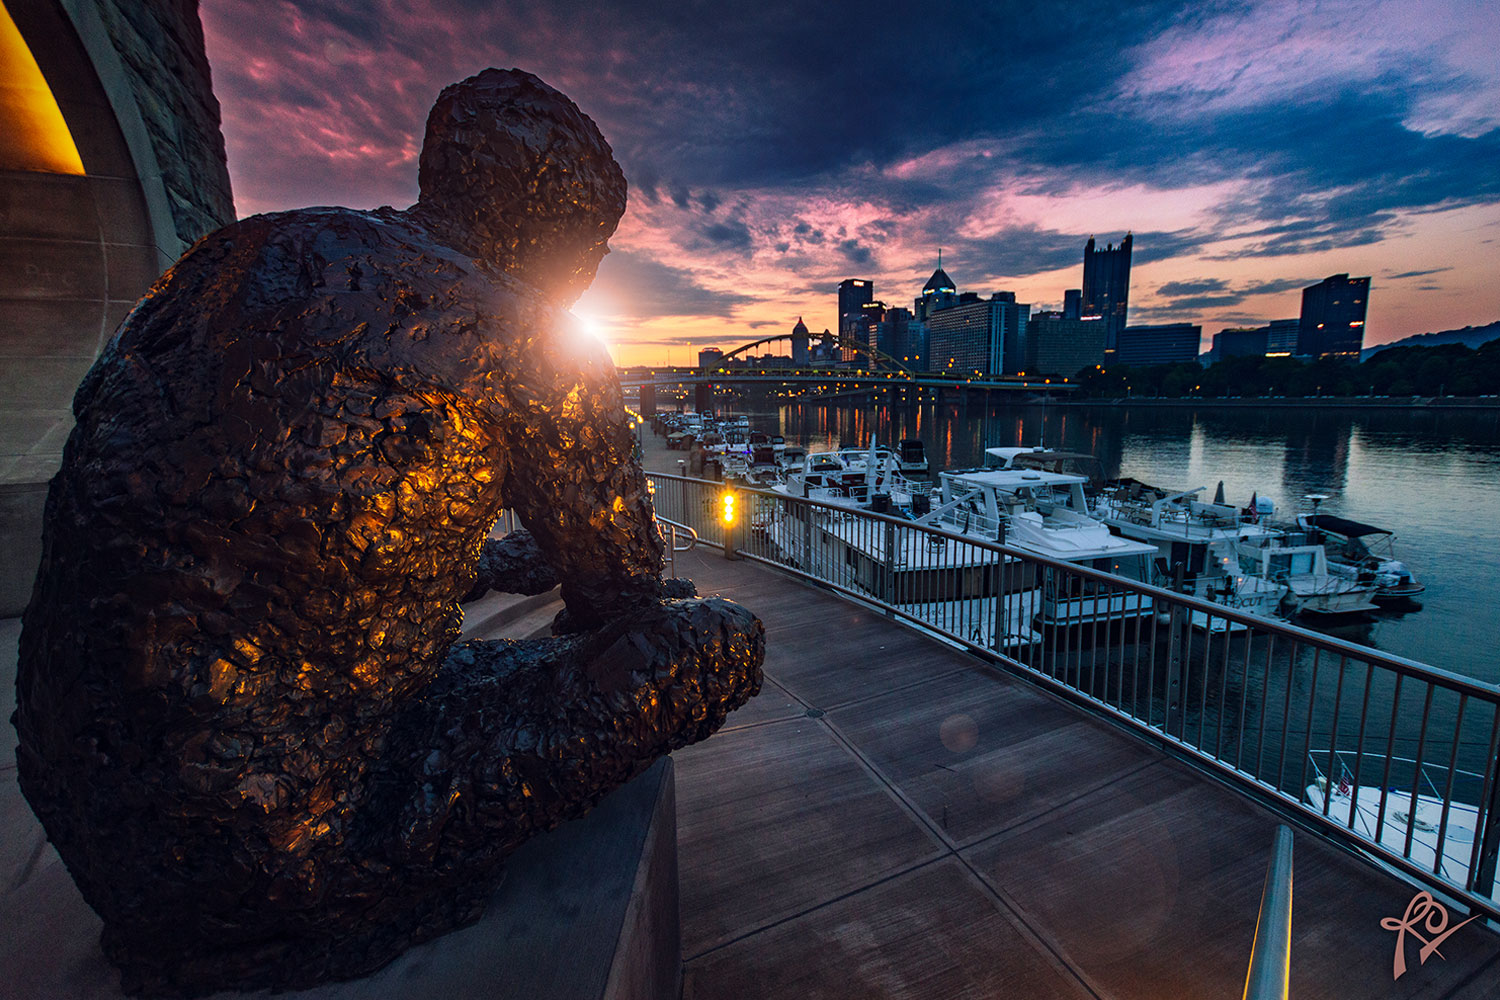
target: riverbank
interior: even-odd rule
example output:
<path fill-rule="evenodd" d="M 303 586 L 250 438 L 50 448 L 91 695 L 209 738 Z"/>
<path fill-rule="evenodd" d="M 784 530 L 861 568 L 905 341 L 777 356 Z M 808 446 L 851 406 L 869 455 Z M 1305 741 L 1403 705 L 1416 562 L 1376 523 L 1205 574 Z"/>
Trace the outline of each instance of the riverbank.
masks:
<path fill-rule="evenodd" d="M 1057 399 L 1045 401 L 1042 405 L 1083 408 L 1156 408 L 1181 409 L 1218 408 L 1370 409 L 1465 410 L 1500 410 L 1500 396 L 1463 397 L 1445 396 L 1441 397 L 1195 397 L 1173 398 L 1133 397 L 1110 399 Z"/>

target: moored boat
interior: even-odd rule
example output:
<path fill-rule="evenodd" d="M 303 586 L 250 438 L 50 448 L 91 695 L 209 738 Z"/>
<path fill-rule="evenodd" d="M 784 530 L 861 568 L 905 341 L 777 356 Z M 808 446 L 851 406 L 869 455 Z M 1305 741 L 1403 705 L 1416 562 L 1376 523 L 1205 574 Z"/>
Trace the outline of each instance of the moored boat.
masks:
<path fill-rule="evenodd" d="M 1311 539 L 1325 545 L 1330 571 L 1351 578 L 1372 580 L 1378 587 L 1372 599 L 1379 603 L 1408 601 L 1422 594 L 1426 589 L 1404 563 L 1394 557 L 1395 534 L 1387 530 L 1334 515 L 1316 513 L 1298 517 L 1298 526 L 1305 530 Z"/>
<path fill-rule="evenodd" d="M 1171 492 L 1129 480 L 1103 492 L 1093 509 L 1093 515 L 1121 536 L 1157 545 L 1160 554 L 1153 560 L 1151 582 L 1250 614 L 1279 620 L 1287 586 L 1275 580 L 1239 571 L 1236 545 L 1273 540 L 1281 534 L 1261 523 L 1259 513 L 1220 503 L 1204 503 L 1195 499 L 1205 488 Z M 1229 627 L 1224 621 L 1194 614 L 1193 623 L 1215 629 Z"/>

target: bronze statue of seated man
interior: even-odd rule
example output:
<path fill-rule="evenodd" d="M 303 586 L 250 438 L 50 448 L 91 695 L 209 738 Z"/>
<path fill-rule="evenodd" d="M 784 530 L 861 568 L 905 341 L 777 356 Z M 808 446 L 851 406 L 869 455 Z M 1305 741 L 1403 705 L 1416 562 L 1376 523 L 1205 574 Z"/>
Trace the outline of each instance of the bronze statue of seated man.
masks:
<path fill-rule="evenodd" d="M 526 72 L 489 70 L 443 91 L 428 120 L 417 204 L 407 211 L 317 208 L 251 217 L 204 237 L 139 301 L 75 396 L 76 425 L 47 501 L 43 562 L 22 629 L 16 717 L 20 784 L 87 900 L 104 920 L 103 944 L 129 990 L 191 994 L 232 987 L 291 988 L 370 972 L 414 944 L 476 919 L 518 844 L 577 815 L 671 750 L 706 737 L 760 688 L 764 630 L 751 613 L 721 598 L 670 600 L 662 591 L 663 551 L 609 355 L 565 311 L 592 279 L 625 206 L 625 180 L 601 134 L 570 100 Z M 455 642 L 483 542 L 502 508 L 516 510 L 563 589 L 562 633 L 551 640 Z"/>

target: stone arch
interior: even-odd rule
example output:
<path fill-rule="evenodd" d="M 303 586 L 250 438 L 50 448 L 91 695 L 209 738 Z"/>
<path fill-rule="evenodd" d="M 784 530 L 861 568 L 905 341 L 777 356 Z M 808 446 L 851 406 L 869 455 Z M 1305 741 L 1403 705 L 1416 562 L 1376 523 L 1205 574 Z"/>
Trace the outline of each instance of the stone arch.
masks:
<path fill-rule="evenodd" d="M 123 317 L 156 278 L 199 234 L 174 221 L 173 201 L 162 178 L 163 135 L 151 132 L 140 104 L 142 91 L 150 91 L 160 107 L 175 108 L 174 92 L 208 86 L 195 4 L 143 3 L 130 10 L 140 30 L 150 32 L 171 19 L 190 20 L 191 31 L 174 33 L 174 43 L 196 48 L 203 75 L 154 76 L 135 38 L 119 29 L 123 8 L 116 0 L 5 0 L 3 9 L 40 72 L 73 141 L 83 172 L 51 168 L 23 149 L 0 147 L 0 546 L 9 554 L 0 577 L 0 616 L 18 614 L 28 598 L 40 550 L 40 524 L 47 483 L 56 470 L 72 423 L 71 402 L 76 386 Z M 233 219 L 216 119 L 209 147 L 217 147 L 218 161 L 207 165 L 211 227 Z M 199 123 L 185 122 L 182 132 L 202 131 Z"/>

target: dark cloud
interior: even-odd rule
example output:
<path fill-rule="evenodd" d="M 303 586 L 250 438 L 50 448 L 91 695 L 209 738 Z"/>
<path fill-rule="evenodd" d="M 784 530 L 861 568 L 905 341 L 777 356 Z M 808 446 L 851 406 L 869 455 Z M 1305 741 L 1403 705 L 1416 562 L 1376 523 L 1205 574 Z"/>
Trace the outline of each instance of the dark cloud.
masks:
<path fill-rule="evenodd" d="M 1420 270 L 1407 271 L 1387 276 L 1387 280 L 1397 280 L 1425 276 L 1444 272 L 1452 270 L 1451 266 Z"/>
<path fill-rule="evenodd" d="M 1157 290 L 1157 294 L 1170 297 L 1222 291 L 1228 287 L 1228 283 L 1224 279 L 1210 278 L 1168 282 L 1160 286 Z"/>
<path fill-rule="evenodd" d="M 1280 293 L 1304 287 L 1314 282 L 1300 278 L 1276 279 L 1250 282 L 1236 286 L 1222 279 L 1204 278 L 1166 282 L 1157 289 L 1157 295 L 1167 301 L 1144 308 L 1131 306 L 1132 316 L 1151 316 L 1190 317 L 1199 311 L 1218 310 L 1237 305 L 1254 296 Z M 1222 322 L 1231 317 L 1221 314 L 1217 318 Z M 1258 324 L 1265 320 L 1254 320 Z"/>
<path fill-rule="evenodd" d="M 752 237 L 748 227 L 742 222 L 735 220 L 727 220 L 700 226 L 697 231 L 709 243 L 722 249 L 739 250 L 749 250 L 752 244 Z"/>
<path fill-rule="evenodd" d="M 857 267 L 872 268 L 875 262 L 873 253 L 868 247 L 860 245 L 858 241 L 853 239 L 846 239 L 838 242 L 835 249 L 850 263 Z"/>
<path fill-rule="evenodd" d="M 1299 278 L 1287 278 L 1264 281 L 1252 282 L 1242 287 L 1246 295 L 1253 295 L 1272 294 L 1295 290 L 1300 290 L 1315 283 L 1319 279 Z"/>

